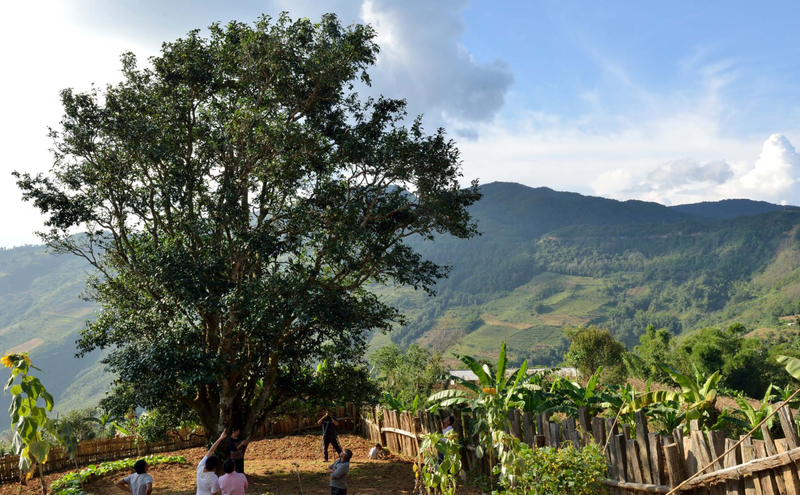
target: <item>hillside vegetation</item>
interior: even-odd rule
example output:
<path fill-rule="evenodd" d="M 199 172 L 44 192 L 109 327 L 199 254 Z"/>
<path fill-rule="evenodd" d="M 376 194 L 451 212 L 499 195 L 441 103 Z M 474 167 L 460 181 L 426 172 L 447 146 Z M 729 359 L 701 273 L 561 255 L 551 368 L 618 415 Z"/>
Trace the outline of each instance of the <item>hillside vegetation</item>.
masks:
<path fill-rule="evenodd" d="M 651 203 L 615 201 L 497 182 L 483 187 L 484 199 L 473 210 L 484 235 L 464 243 L 444 238 L 434 243 L 420 242 L 419 250 L 438 262 L 450 261 L 453 267 L 450 278 L 440 282 L 437 298 L 425 298 L 400 290 L 389 295 L 411 318 L 410 324 L 390 335 L 393 340 L 404 345 L 416 341 L 427 343 L 436 338 L 454 341 L 454 351 L 490 358 L 496 355 L 500 342 L 506 339 L 512 359 L 517 362 L 529 356 L 538 364 L 557 364 L 564 350 L 562 326 L 594 324 L 610 328 L 616 336 L 632 347 L 650 323 L 679 334 L 709 325 L 726 325 L 737 320 L 750 328 L 786 329 L 779 317 L 800 312 L 796 297 L 800 291 L 800 249 L 797 241 L 798 209 L 787 209 L 762 214 L 763 204 L 743 200 L 732 203 L 741 217 L 721 221 L 699 215 L 707 210 L 712 217 L 720 215 L 715 203 L 700 204 L 689 214 Z"/>
<path fill-rule="evenodd" d="M 465 242 L 444 236 L 433 242 L 412 239 L 413 246 L 427 258 L 453 265 L 449 278 L 440 282 L 436 298 L 407 288 L 379 287 L 374 289 L 404 312 L 409 325 L 373 339 L 373 348 L 393 341 L 405 346 L 412 343 L 439 346 L 452 342 L 451 351 L 482 357 L 496 357 L 501 341 L 506 341 L 512 362 L 530 358 L 533 364 L 559 363 L 565 348 L 563 326 L 594 324 L 607 327 L 631 347 L 650 323 L 679 334 L 711 325 L 724 326 L 737 320 L 758 334 L 788 331 L 791 321 L 778 318 L 800 313 L 800 244 L 798 240 L 799 211 L 747 200 L 672 207 L 637 201 L 623 202 L 507 183 L 495 183 L 482 186 L 484 198 L 471 208 L 483 235 Z M 96 403 L 106 390 L 111 378 L 97 365 L 98 355 L 75 359 L 75 339 L 96 306 L 80 299 L 89 267 L 77 257 L 50 255 L 42 245 L 0 250 L 0 344 L 7 350 L 27 350 L 49 372 L 45 379 L 62 411 Z"/>
<path fill-rule="evenodd" d="M 101 354 L 95 353 L 81 360 L 75 358 L 75 342 L 87 319 L 91 317 L 97 306 L 79 298 L 84 290 L 88 267 L 84 261 L 73 256 L 56 256 L 48 253 L 44 246 L 27 246 L 0 250 L 0 346 L 2 350 L 16 352 L 29 351 L 32 358 L 42 365 L 47 374 L 43 379 L 61 411 L 81 408 L 88 404 L 96 404 L 106 391 L 111 380 L 96 364 Z M 10 397 L 6 394 L 0 400 L 0 407 L 7 408 Z"/>

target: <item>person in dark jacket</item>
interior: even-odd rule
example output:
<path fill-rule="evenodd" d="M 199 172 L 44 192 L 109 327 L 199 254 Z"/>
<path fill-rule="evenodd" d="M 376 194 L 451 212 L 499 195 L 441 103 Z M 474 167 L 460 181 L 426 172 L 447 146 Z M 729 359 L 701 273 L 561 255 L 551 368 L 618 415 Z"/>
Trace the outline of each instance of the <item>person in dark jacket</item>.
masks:
<path fill-rule="evenodd" d="M 231 434 L 227 439 L 226 445 L 228 454 L 228 458 L 233 460 L 235 464 L 235 472 L 244 474 L 244 456 L 247 444 L 249 443 L 249 439 L 242 440 L 240 437 L 241 432 L 239 427 L 235 427 Z"/>
<path fill-rule="evenodd" d="M 342 449 L 338 441 L 338 438 L 336 432 L 336 428 L 339 424 L 337 418 L 333 417 L 326 411 L 325 415 L 317 422 L 318 425 L 322 425 L 323 433 L 323 443 L 324 461 L 327 462 L 329 458 L 328 455 L 328 448 L 330 444 L 338 454 L 342 454 Z"/>

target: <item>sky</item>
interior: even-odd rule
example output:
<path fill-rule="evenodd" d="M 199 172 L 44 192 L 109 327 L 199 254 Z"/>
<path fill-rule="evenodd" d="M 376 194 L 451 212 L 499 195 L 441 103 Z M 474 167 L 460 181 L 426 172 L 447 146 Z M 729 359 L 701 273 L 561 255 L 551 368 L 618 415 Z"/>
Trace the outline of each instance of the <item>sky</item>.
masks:
<path fill-rule="evenodd" d="M 0 248 L 39 242 L 33 231 L 42 229 L 42 218 L 31 205 L 22 201 L 10 172 L 46 172 L 52 163 L 47 126 L 58 128 L 61 112 L 58 92 L 67 86 L 81 92 L 121 80 L 119 55 L 130 50 L 141 60 L 158 53 L 160 44 L 217 21 L 253 21 L 262 14 L 317 18 L 325 12 L 335 12 L 344 24 L 368 23 L 375 27 L 381 51 L 376 66 L 370 70 L 374 85 L 365 93 L 407 99 L 410 115 L 423 114 L 426 129 L 444 126 L 461 151 L 465 181 L 510 181 L 613 198 L 656 201 L 668 205 L 733 198 L 745 198 L 800 205 L 800 95 L 800 2 L 690 1 L 657 2 L 402 0 L 255 0 L 221 2 L 208 0 L 41 0 L 37 2 L 5 2 L 0 9 L 0 113 Z"/>

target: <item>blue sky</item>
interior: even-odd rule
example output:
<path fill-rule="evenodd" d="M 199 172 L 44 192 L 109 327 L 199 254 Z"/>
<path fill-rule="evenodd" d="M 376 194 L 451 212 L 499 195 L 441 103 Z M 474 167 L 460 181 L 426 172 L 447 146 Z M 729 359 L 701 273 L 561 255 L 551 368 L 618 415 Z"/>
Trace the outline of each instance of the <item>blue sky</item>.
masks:
<path fill-rule="evenodd" d="M 500 55 L 513 69 L 515 81 L 505 113 L 511 116 L 516 108 L 533 109 L 573 118 L 595 111 L 593 96 L 610 113 L 635 113 L 639 103 L 638 92 L 654 96 L 680 93 L 689 97 L 701 95 L 704 90 L 702 72 L 716 67 L 732 80 L 719 93 L 732 104 L 726 111 L 727 132 L 736 135 L 772 131 L 775 127 L 796 125 L 798 116 L 796 102 L 800 101 L 800 38 L 797 27 L 800 16 L 800 2 L 771 3 L 767 6 L 757 2 L 671 2 L 511 2 L 500 8 L 490 2 L 474 2 L 463 12 L 467 28 L 462 41 L 476 59 L 486 62 Z M 788 102 L 795 104 L 794 112 L 786 112 Z"/>
<path fill-rule="evenodd" d="M 42 225 L 31 205 L 23 204 L 9 174 L 11 170 L 46 171 L 51 163 L 45 129 L 59 121 L 58 91 L 66 86 L 82 90 L 119 80 L 119 54 L 130 49 L 142 60 L 157 53 L 161 43 L 218 20 L 252 21 L 262 13 L 318 18 L 323 12 L 335 11 L 344 22 L 367 22 L 376 27 L 382 52 L 372 72 L 374 84 L 366 93 L 408 98 L 411 114 L 424 113 L 428 129 L 444 125 L 462 150 L 465 179 L 512 181 L 622 199 L 635 198 L 671 204 L 739 197 L 800 204 L 800 158 L 793 145 L 800 141 L 800 2 L 725 2 L 381 0 L 243 0 L 224 2 L 205 0 L 46 0 L 8 3 L 0 36 L 0 59 L 5 77 L 0 79 L 0 146 L 4 152 L 0 167 L 0 207 L 4 211 L 0 247 L 37 241 L 32 232 Z"/>

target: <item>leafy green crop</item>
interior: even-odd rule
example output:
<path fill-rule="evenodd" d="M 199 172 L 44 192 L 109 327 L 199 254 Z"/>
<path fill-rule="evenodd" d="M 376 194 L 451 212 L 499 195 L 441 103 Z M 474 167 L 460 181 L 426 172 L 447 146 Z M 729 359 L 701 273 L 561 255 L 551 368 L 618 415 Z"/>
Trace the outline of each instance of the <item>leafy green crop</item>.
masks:
<path fill-rule="evenodd" d="M 52 483 L 51 488 L 53 495 L 89 495 L 83 490 L 83 485 L 95 478 L 103 476 L 117 471 L 126 470 L 130 470 L 138 459 L 133 458 L 105 462 L 96 465 L 94 464 L 88 466 L 81 471 L 68 473 Z M 143 458 L 150 466 L 158 464 L 179 464 L 186 463 L 185 457 L 181 456 L 162 456 L 148 456 Z"/>

